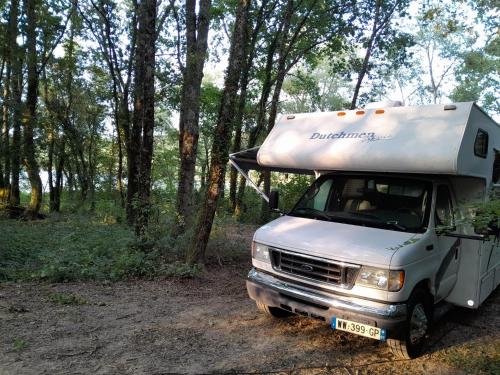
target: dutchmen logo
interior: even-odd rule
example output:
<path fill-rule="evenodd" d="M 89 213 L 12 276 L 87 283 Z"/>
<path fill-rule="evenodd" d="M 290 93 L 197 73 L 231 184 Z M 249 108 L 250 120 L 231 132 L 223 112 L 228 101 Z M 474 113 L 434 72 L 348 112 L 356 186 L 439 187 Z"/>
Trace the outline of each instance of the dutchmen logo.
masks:
<path fill-rule="evenodd" d="M 369 133 L 361 132 L 352 132 L 346 133 L 342 131 L 338 133 L 321 133 L 315 132 L 311 135 L 309 139 L 329 140 L 340 139 L 359 139 L 363 142 L 372 142 L 380 140 L 389 139 L 392 137 L 390 136 L 380 136 L 373 132 L 367 132 Z"/>

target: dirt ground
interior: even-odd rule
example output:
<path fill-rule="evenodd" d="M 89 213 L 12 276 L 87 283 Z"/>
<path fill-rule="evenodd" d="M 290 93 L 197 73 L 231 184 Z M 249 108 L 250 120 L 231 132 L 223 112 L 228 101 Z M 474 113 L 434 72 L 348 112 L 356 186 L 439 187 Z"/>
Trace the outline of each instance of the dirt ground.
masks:
<path fill-rule="evenodd" d="M 496 291 L 478 311 L 454 309 L 441 318 L 432 333 L 423 357 L 411 361 L 395 361 L 384 343 L 331 330 L 325 323 L 301 317 L 274 320 L 260 314 L 246 294 L 245 277 L 250 267 L 250 256 L 243 256 L 242 261 L 225 266 L 211 265 L 202 278 L 186 280 L 133 281 L 113 283 L 86 283 L 46 284 L 42 283 L 0 284 L 0 374 L 72 374 L 255 373 L 310 374 L 437 374 L 494 373 L 500 368 L 500 290 Z"/>

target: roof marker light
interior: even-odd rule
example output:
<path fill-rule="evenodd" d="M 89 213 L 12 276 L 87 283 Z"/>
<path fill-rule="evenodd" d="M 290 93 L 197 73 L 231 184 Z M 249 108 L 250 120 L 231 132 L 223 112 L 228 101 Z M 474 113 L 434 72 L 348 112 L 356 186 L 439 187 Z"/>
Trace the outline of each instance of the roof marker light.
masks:
<path fill-rule="evenodd" d="M 375 114 L 382 114 L 386 112 L 382 109 L 377 109 L 375 112 Z"/>
<path fill-rule="evenodd" d="M 293 119 L 296 117 L 293 115 L 288 115 L 287 118 L 289 120 Z"/>
<path fill-rule="evenodd" d="M 361 111 L 356 111 L 356 115 L 364 115 L 365 113 L 365 111 L 359 110 Z"/>
<path fill-rule="evenodd" d="M 445 105 L 444 108 L 445 111 L 450 110 L 455 110 L 457 109 L 456 105 Z"/>
<path fill-rule="evenodd" d="M 345 116 L 346 114 L 346 112 L 339 112 L 338 111 L 337 116 Z"/>

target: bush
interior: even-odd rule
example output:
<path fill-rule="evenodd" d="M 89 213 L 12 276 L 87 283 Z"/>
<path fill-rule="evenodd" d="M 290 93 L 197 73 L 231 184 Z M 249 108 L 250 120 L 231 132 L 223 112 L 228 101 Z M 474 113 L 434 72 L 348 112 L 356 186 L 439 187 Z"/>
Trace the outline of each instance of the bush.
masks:
<path fill-rule="evenodd" d="M 122 224 L 110 224 L 81 215 L 62 216 L 58 215 L 46 220 L 30 222 L 18 222 L 4 219 L 0 219 L 0 226 L 2 234 L 2 240 L 0 244 L 0 281 L 13 280 L 26 280 L 41 279 L 56 282 L 91 279 L 98 280 L 114 280 L 132 277 L 147 276 L 154 274 L 154 265 L 159 257 L 157 253 L 147 253 L 138 248 L 135 237 L 128 227 Z"/>

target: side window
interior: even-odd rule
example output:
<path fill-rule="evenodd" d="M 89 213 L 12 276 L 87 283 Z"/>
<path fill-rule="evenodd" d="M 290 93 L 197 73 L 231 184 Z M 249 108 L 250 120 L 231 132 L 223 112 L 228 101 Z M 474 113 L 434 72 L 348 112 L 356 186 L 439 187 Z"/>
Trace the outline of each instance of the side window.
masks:
<path fill-rule="evenodd" d="M 493 166 L 493 170 L 492 177 L 493 183 L 498 183 L 500 178 L 500 152 L 497 150 L 495 150 L 495 157 Z"/>
<path fill-rule="evenodd" d="M 474 145 L 474 154 L 479 157 L 483 158 L 487 158 L 488 146 L 488 134 L 485 130 L 479 129 L 477 134 L 476 137 Z"/>
<path fill-rule="evenodd" d="M 435 215 L 436 213 L 436 226 L 443 226 L 452 227 L 454 224 L 454 219 L 452 202 L 451 195 L 449 189 L 447 185 L 439 185 L 437 189 Z"/>
<path fill-rule="evenodd" d="M 316 189 L 312 190 L 307 194 L 305 198 L 307 199 L 305 206 L 310 208 L 314 208 L 314 209 L 323 211 L 325 209 L 330 192 L 333 183 L 333 179 L 326 179 L 321 185 L 316 187 Z"/>

